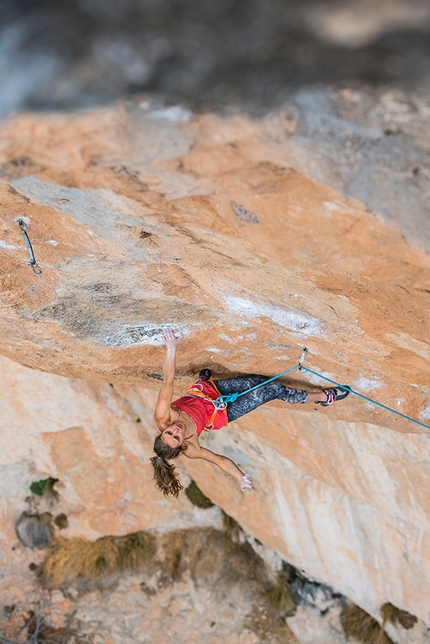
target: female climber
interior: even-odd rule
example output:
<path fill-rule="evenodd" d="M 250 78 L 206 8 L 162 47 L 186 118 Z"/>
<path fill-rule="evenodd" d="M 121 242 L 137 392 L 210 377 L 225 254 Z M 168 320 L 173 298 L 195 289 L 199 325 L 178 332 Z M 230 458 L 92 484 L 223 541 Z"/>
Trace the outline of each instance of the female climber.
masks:
<path fill-rule="evenodd" d="M 199 442 L 199 436 L 204 431 L 217 430 L 255 409 L 266 402 L 277 399 L 290 403 L 301 403 L 312 402 L 326 406 L 345 398 L 350 392 L 339 388 L 328 389 L 315 393 L 289 388 L 277 381 L 266 384 L 221 407 L 216 407 L 215 400 L 220 396 L 244 391 L 266 381 L 267 377 L 260 375 L 249 375 L 215 381 L 211 379 L 211 372 L 207 369 L 201 370 L 199 381 L 190 387 L 182 397 L 172 402 L 175 373 L 176 347 L 183 335 L 176 337 L 171 329 L 166 329 L 164 333 L 164 339 L 167 350 L 163 370 L 163 383 L 160 390 L 154 416 L 159 432 L 154 441 L 154 450 L 157 455 L 149 459 L 153 467 L 156 486 L 166 497 L 171 494 L 177 497 L 182 487 L 173 464 L 167 461 L 183 456 L 193 459 L 202 459 L 214 464 L 239 482 L 242 492 L 253 486 L 252 477 L 244 472 L 229 458 L 202 447 Z"/>

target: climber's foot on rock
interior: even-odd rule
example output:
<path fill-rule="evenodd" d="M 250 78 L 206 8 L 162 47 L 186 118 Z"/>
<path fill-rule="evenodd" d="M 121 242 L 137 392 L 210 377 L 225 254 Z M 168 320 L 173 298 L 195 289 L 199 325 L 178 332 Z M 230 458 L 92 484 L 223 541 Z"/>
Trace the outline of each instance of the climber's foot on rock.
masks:
<path fill-rule="evenodd" d="M 350 393 L 350 387 L 345 385 L 345 388 L 338 387 L 325 390 L 323 392 L 326 396 L 326 401 L 322 402 L 323 401 L 317 401 L 317 403 L 324 407 L 328 406 L 334 403 L 342 400 L 346 398 Z"/>
<path fill-rule="evenodd" d="M 208 369 L 202 369 L 199 374 L 199 380 L 202 381 L 208 381 L 211 377 L 211 371 Z"/>

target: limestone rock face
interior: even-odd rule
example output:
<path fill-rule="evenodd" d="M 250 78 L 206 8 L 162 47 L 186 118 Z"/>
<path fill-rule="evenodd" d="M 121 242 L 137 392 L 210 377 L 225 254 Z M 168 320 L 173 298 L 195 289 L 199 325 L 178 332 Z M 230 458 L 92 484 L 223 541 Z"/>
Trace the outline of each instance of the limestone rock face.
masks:
<path fill-rule="evenodd" d="M 336 91 L 321 89 L 298 90 L 288 103 L 287 110 L 290 119 L 297 123 L 297 133 L 285 141 L 286 150 L 295 167 L 316 180 L 328 185 L 341 192 L 361 200 L 372 209 L 397 222 L 412 245 L 430 251 L 429 205 L 425 195 L 429 188 L 429 178 L 426 170 L 430 156 L 430 150 L 427 126 L 429 105 L 426 99 L 396 90 L 354 90 L 347 88 Z"/>
<path fill-rule="evenodd" d="M 298 172 L 293 152 L 303 148 L 298 122 L 283 112 L 259 122 L 245 117 L 225 119 L 211 115 L 193 116 L 178 106 L 154 111 L 145 103 L 74 115 L 19 115 L 2 126 L 1 134 L 0 342 L 2 387 L 2 537 L 10 541 L 31 482 L 51 476 L 59 479 L 57 489 L 70 525 L 64 534 L 92 538 L 167 525 L 183 527 L 187 521 L 198 523 L 185 498 L 170 502 L 154 490 L 148 461 L 155 429 L 151 420 L 164 359 L 162 331 L 167 325 L 186 336 L 178 351 L 177 394 L 192 382 L 201 367 L 210 366 L 217 377 L 248 372 L 273 375 L 297 364 L 303 345 L 309 349 L 307 367 L 426 424 L 430 423 L 429 380 L 430 357 L 428 320 L 430 260 L 424 250 L 408 245 L 401 230 L 362 204 Z M 429 622 L 430 558 L 428 430 L 352 395 L 346 401 L 327 408 L 274 403 L 203 439 L 205 445 L 229 456 L 254 477 L 255 489 L 243 496 L 235 482 L 207 463 L 186 461 L 179 467 L 186 483 L 191 476 L 207 496 L 241 524 L 246 531 L 312 577 L 333 587 L 376 616 L 387 600 Z M 285 382 L 312 390 L 328 384 L 316 376 L 296 372 Z M 23 218 L 42 275 L 33 274 L 17 218 Z"/>

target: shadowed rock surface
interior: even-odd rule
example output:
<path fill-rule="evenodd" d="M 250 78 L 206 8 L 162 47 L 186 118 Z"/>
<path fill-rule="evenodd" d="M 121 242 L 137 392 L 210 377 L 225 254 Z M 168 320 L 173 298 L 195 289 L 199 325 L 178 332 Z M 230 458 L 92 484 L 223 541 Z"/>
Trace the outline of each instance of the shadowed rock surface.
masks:
<path fill-rule="evenodd" d="M 19 518 L 15 526 L 17 535 L 21 543 L 24 547 L 44 549 L 50 541 L 54 532 L 52 524 L 52 516 L 50 513 L 36 514 L 31 514 L 27 512 L 23 512 Z"/>

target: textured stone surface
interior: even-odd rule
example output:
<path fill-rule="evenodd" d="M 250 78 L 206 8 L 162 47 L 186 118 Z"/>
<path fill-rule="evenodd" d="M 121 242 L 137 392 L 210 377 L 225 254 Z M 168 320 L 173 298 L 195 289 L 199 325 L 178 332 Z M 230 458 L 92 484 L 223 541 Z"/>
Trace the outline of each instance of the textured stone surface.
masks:
<path fill-rule="evenodd" d="M 317 412 L 297 415 L 270 409 L 238 422 L 240 430 L 208 437 L 204 444 L 233 458 L 256 478 L 255 491 L 244 498 L 236 491 L 227 495 L 224 489 L 225 477 L 201 463 L 186 464 L 188 470 L 206 494 L 240 522 L 246 530 L 283 555 L 287 561 L 323 582 L 329 581 L 330 585 L 373 614 L 377 614 L 377 607 L 388 601 L 397 606 L 407 606 L 410 611 L 428 621 L 428 604 L 426 598 L 429 583 L 427 541 L 429 535 L 426 484 L 429 475 L 428 456 L 428 436 L 403 436 L 375 426 L 323 420 Z"/>
<path fill-rule="evenodd" d="M 94 537 L 156 527 L 215 524 L 220 516 L 197 513 L 184 498 L 168 502 L 154 490 L 148 460 L 155 431 L 151 420 L 164 359 L 161 331 L 166 324 L 186 335 L 178 354 L 177 393 L 193 380 L 199 369 L 209 364 L 217 376 L 245 372 L 273 374 L 297 364 L 303 345 L 309 347 L 308 367 L 427 424 L 430 420 L 428 373 L 430 364 L 428 314 L 430 261 L 425 252 L 408 244 L 400 231 L 359 203 L 299 173 L 288 151 L 302 135 L 293 116 L 283 112 L 261 122 L 244 117 L 228 120 L 206 114 L 195 118 L 179 107 L 151 113 L 145 105 L 73 115 L 22 115 L 3 125 L 1 161 L 5 180 L 1 183 L 0 330 L 2 418 L 1 531 L 6 543 L 16 543 L 13 524 L 24 509 L 29 483 L 50 476 L 59 479 L 60 506 L 70 520 L 64 535 Z M 244 497 L 234 481 L 206 463 L 186 461 L 180 468 L 186 482 L 191 474 L 205 494 L 241 524 L 246 531 L 312 577 L 331 586 L 374 615 L 387 600 L 430 624 L 427 599 L 430 585 L 428 432 L 353 396 L 332 408 L 267 406 L 221 432 L 202 438 L 205 444 L 235 459 L 255 480 L 255 489 Z M 26 217 L 35 255 L 44 273 L 32 274 L 16 216 Z M 317 377 L 298 374 L 288 381 L 315 389 L 324 384 Z"/>
<path fill-rule="evenodd" d="M 408 94 L 395 89 L 353 89 L 346 88 L 334 91 L 328 88 L 300 89 L 286 104 L 287 114 L 299 124 L 295 136 L 284 141 L 286 151 L 296 167 L 318 181 L 330 185 L 337 190 L 359 199 L 371 208 L 400 225 L 408 240 L 414 245 L 430 251 L 430 233 L 428 199 L 430 150 L 427 125 L 430 108 L 427 96 Z"/>
<path fill-rule="evenodd" d="M 235 371 L 277 371 L 296 363 L 304 343 L 309 347 L 313 368 L 338 381 L 378 393 L 380 401 L 397 405 L 400 411 L 422 418 L 426 417 L 429 256 L 408 246 L 401 235 L 360 205 L 301 175 L 292 168 L 279 136 L 287 126 L 282 115 L 262 124 L 243 117 L 227 122 L 208 115 L 183 124 L 183 112 L 156 114 L 135 107 L 127 114 L 121 110 L 93 115 L 19 118 L 2 130 L 7 145 L 3 159 L 11 174 L 11 183 L 1 184 L 3 233 L 0 347 L 4 354 L 28 366 L 69 376 L 152 387 L 161 370 L 163 351 L 160 347 L 161 329 L 166 323 L 186 334 L 178 364 L 179 375 L 188 376 L 211 361 L 219 374 Z M 349 420 L 376 421 L 403 429 L 403 423 L 365 408 L 360 401 L 335 410 Z M 29 217 L 29 234 L 44 275 L 36 277 L 27 266 L 22 234 L 14 220 L 17 215 Z M 22 168 L 11 161 L 26 158 Z"/>
<path fill-rule="evenodd" d="M 211 466 L 187 461 L 179 465 L 183 482 L 189 481 L 184 465 L 203 490 L 251 534 L 318 581 L 325 581 L 376 616 L 386 600 L 405 608 L 427 621 L 428 559 L 424 546 L 428 535 L 428 501 L 426 492 L 428 436 L 407 435 L 374 426 L 331 421 L 316 410 L 296 414 L 279 404 L 258 411 L 221 432 L 202 438 L 204 444 L 233 458 L 255 477 L 255 490 L 242 496 L 235 482 Z M 2 454 L 1 476 L 3 565 L 1 590 L 4 604 L 27 605 L 34 593 L 34 574 L 27 569 L 30 562 L 40 562 L 43 553 L 20 548 L 14 533 L 14 522 L 25 508 L 30 483 L 50 476 L 58 479 L 59 502 L 49 508 L 54 516 L 63 511 L 67 515 L 69 527 L 58 534 L 94 538 L 107 534 L 120 535 L 144 528 L 164 532 L 179 528 L 222 527 L 219 509 L 197 510 L 183 494 L 179 500 L 167 501 L 155 491 L 147 461 L 155 431 L 150 420 L 156 392 L 73 380 L 28 369 L 1 358 Z M 146 624 L 151 633 L 159 631 L 159 610 L 169 610 L 180 596 L 184 603 L 179 623 L 174 612 L 168 629 L 179 629 L 185 620 L 192 629 L 209 629 L 212 618 L 202 625 L 202 612 L 190 613 L 189 604 L 196 591 L 189 580 L 153 598 L 140 619 L 132 618 L 142 601 L 141 579 L 126 578 L 110 590 L 106 609 L 106 590 L 56 608 L 59 623 L 73 613 L 75 627 L 88 633 L 104 633 L 113 628 L 110 621 L 129 624 L 122 638 L 133 641 L 132 631 Z M 302 643 L 319 633 L 320 641 L 344 641 L 339 631 L 339 605 L 331 605 L 323 595 L 308 608 L 304 605 L 287 622 Z M 229 603 L 221 605 L 218 622 L 236 642 L 237 626 L 252 606 L 238 595 L 235 600 L 241 607 L 234 622 L 228 617 Z M 422 621 L 412 632 L 406 631 L 400 642 L 427 642 Z M 200 602 L 212 604 L 199 590 Z M 17 624 L 6 620 L 11 630 Z M 270 562 L 279 567 L 276 557 Z"/>
<path fill-rule="evenodd" d="M 2 444 L 1 473 L 2 499 L 1 536 L 7 542 L 15 541 L 14 522 L 27 506 L 24 500 L 28 496 L 30 483 L 50 477 L 60 479 L 55 488 L 60 496 L 59 503 L 54 505 L 55 515 L 65 511 L 70 526 L 61 532 L 62 536 L 79 535 L 94 539 L 106 534 L 119 535 L 168 523 L 171 527 L 188 525 L 195 513 L 206 523 L 211 513 L 194 510 L 184 495 L 173 504 L 153 492 L 152 473 L 147 461 L 150 455 L 152 442 L 148 433 L 151 423 L 151 411 L 145 404 L 145 394 L 139 395 L 129 388 L 120 393 L 108 385 L 68 379 L 26 369 L 2 357 L 1 361 L 2 401 Z"/>

